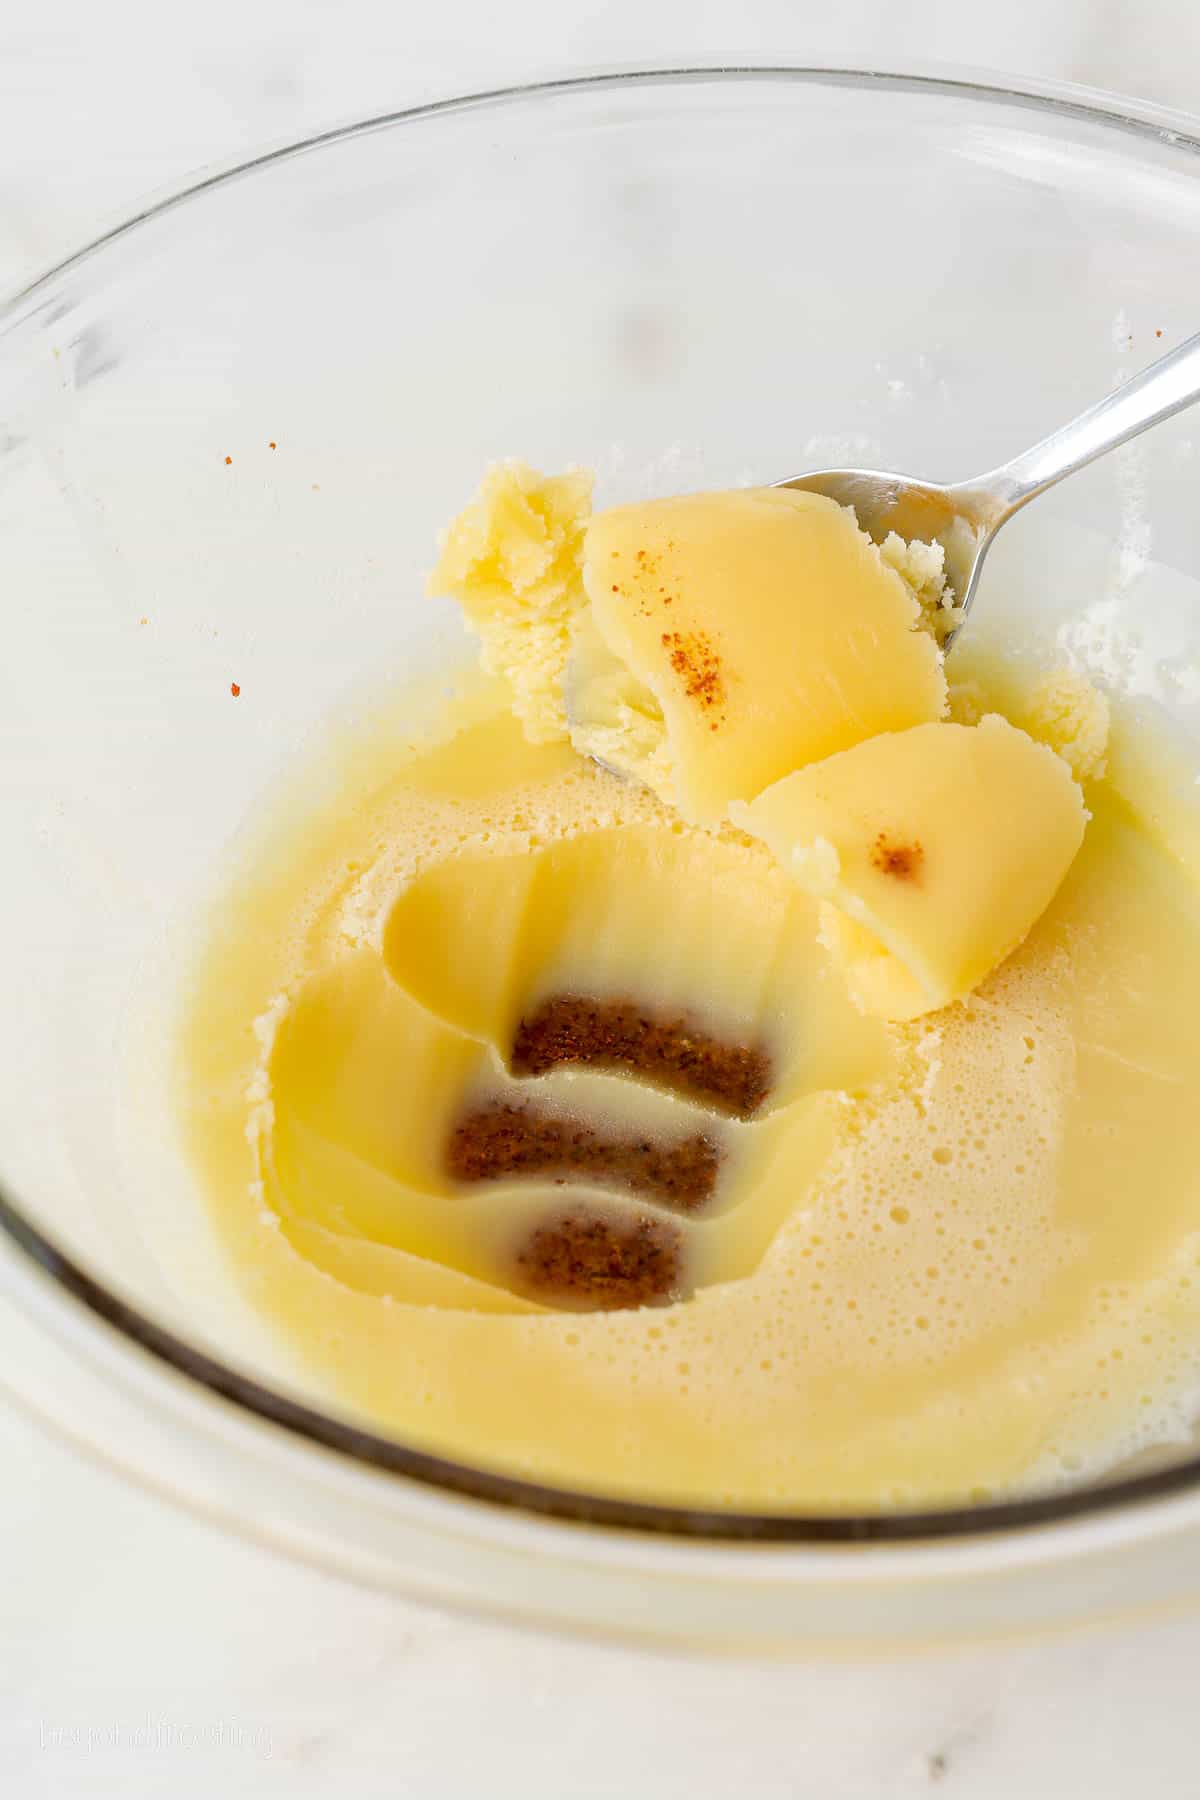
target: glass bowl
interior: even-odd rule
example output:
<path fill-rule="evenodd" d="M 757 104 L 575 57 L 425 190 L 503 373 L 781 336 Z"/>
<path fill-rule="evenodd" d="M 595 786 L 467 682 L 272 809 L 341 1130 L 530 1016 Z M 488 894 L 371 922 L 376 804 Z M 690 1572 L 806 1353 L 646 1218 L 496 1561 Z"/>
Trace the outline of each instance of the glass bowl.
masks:
<path fill-rule="evenodd" d="M 383 1438 L 318 1399 L 229 1278 L 170 1128 L 154 1076 L 166 1054 L 142 1002 L 172 984 L 180 927 L 215 881 L 241 819 L 324 718 L 463 652 L 457 620 L 421 597 L 434 535 L 497 455 L 596 466 L 606 502 L 690 486 L 770 479 L 838 460 L 964 478 L 1026 445 L 1196 325 L 1200 144 L 1181 120 L 1060 89 L 1020 93 L 970 81 L 813 70 L 669 71 L 578 80 L 445 103 L 339 130 L 204 180 L 119 227 L 15 297 L 0 314 L 0 590 L 4 595 L 2 804 L 7 928 L 0 938 L 0 1385 L 63 1433 L 169 1494 L 279 1545 L 383 1585 L 562 1624 L 754 1649 L 923 1639 L 1049 1624 L 1186 1595 L 1200 1549 L 1200 1463 L 1190 1446 L 1120 1481 L 961 1512 L 820 1518 L 706 1515 L 539 1488 Z M 1157 694 L 1195 739 L 1200 535 L 1193 429 L 1186 415 L 1054 493 L 1004 535 L 977 604 L 994 629 L 1067 641 L 1133 692 Z"/>

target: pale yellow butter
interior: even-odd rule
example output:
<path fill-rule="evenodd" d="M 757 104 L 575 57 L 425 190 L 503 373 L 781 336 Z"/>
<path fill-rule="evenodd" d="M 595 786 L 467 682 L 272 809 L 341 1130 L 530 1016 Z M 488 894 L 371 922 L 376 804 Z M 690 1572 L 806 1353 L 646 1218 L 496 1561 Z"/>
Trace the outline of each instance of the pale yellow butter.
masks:
<path fill-rule="evenodd" d="M 824 903 L 821 933 L 864 1012 L 894 1019 L 910 1019 L 964 997 L 1016 948 L 1053 898 L 1082 842 L 1087 815 L 1079 789 L 1063 759 L 993 713 L 974 726 L 938 722 L 874 739 L 780 780 L 751 804 L 730 808 L 735 822 L 764 842 L 804 888 Z"/>
<path fill-rule="evenodd" d="M 613 509 L 594 516 L 586 534 L 583 575 L 592 610 L 568 675 L 569 723 L 576 748 L 643 780 L 690 822 L 716 823 L 733 800 L 748 800 L 785 774 L 876 735 L 941 717 L 947 698 L 940 656 L 912 587 L 858 528 L 852 513 L 820 495 L 769 488 L 695 494 Z M 641 727 L 635 742 L 624 722 L 633 712 Z"/>

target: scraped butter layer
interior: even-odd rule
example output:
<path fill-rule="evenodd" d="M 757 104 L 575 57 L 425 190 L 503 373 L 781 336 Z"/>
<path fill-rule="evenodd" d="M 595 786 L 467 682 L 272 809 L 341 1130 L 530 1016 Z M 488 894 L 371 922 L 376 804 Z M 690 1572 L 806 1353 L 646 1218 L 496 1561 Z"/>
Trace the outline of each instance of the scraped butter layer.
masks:
<path fill-rule="evenodd" d="M 908 1023 L 868 1017 L 822 944 L 821 904 L 764 844 L 737 829 L 688 826 L 646 789 L 579 757 L 566 742 L 530 744 L 512 715 L 510 687 L 484 681 L 434 718 L 415 749 L 413 712 L 336 759 L 349 773 L 319 808 L 303 775 L 214 916 L 184 1030 L 182 1089 L 190 1140 L 239 1279 L 304 1356 L 324 1400 L 426 1449 L 545 1481 L 708 1507 L 867 1508 L 959 1501 L 1074 1479 L 1185 1433 L 1200 1347 L 1200 1158 L 1190 1132 L 1200 997 L 1200 927 L 1193 876 L 1161 847 L 1165 800 L 1092 784 L 1084 844 L 1020 945 L 966 998 Z M 858 880 L 852 836 L 837 851 L 845 881 Z"/>

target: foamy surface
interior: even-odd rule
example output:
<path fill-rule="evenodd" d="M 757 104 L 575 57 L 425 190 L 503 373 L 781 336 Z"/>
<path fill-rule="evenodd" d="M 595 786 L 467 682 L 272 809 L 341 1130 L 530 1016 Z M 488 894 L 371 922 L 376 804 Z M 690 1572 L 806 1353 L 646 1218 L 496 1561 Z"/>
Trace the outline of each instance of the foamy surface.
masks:
<path fill-rule="evenodd" d="M 326 1218 L 281 1220 L 261 1185 L 279 1100 L 271 1074 L 277 1029 L 310 982 L 330 979 L 349 957 L 381 956 L 390 909 L 421 873 L 448 861 L 614 831 L 683 831 L 653 798 L 558 749 L 531 750 L 482 694 L 450 713 L 445 730 L 396 765 L 394 738 L 359 747 L 335 805 L 295 819 L 245 871 L 202 960 L 186 1034 L 190 1088 L 205 1099 L 194 1144 L 231 1257 L 256 1302 L 301 1349 L 318 1389 L 379 1426 L 461 1458 L 578 1486 L 719 1506 L 858 1507 L 959 1500 L 1078 1480 L 1189 1433 L 1200 1359 L 1200 1163 L 1192 1127 L 1200 933 L 1192 881 L 1098 785 L 1087 843 L 1058 900 L 1024 945 L 970 1000 L 911 1026 L 887 1028 L 887 1065 L 857 1086 L 824 1089 L 822 1154 L 795 1151 L 778 1111 L 762 1123 L 743 1177 L 787 1191 L 785 1215 L 749 1274 L 708 1282 L 676 1306 L 591 1314 L 494 1305 L 470 1278 Z M 764 850 L 728 831 L 719 840 L 742 890 L 778 907 L 782 877 Z M 704 960 L 699 948 L 674 963 L 703 1007 Z M 736 930 L 705 952 L 737 967 Z"/>

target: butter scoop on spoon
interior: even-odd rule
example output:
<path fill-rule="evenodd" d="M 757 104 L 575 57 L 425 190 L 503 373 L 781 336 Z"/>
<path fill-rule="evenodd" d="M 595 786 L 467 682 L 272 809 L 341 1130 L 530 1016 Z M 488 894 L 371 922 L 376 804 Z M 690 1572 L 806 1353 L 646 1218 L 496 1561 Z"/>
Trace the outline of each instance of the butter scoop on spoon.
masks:
<path fill-rule="evenodd" d="M 959 630 L 974 598 L 985 557 L 1000 528 L 1024 505 L 1073 472 L 1200 399 L 1200 337 L 1198 333 L 1128 380 L 1108 396 L 1022 454 L 980 477 L 951 485 L 936 485 L 900 474 L 867 470 L 820 470 L 801 474 L 774 485 L 817 492 L 854 509 L 860 527 L 878 543 L 893 531 L 906 540 L 939 541 L 945 550 L 947 580 L 961 613 Z"/>

